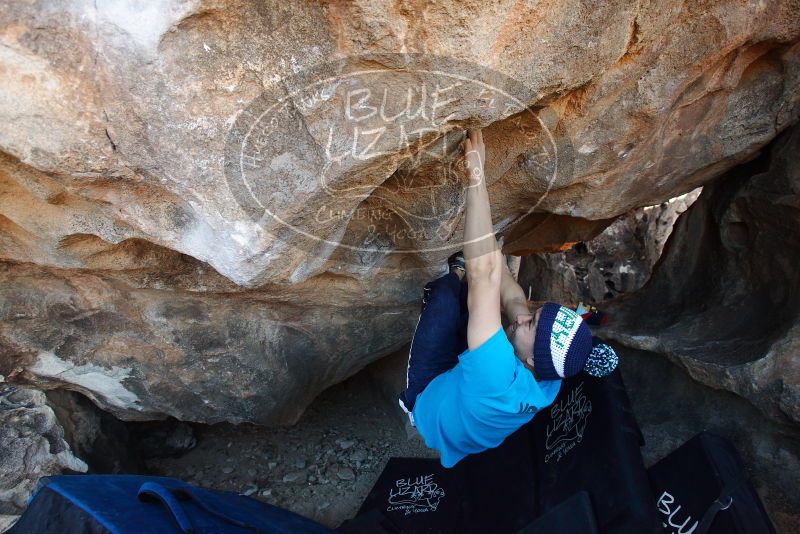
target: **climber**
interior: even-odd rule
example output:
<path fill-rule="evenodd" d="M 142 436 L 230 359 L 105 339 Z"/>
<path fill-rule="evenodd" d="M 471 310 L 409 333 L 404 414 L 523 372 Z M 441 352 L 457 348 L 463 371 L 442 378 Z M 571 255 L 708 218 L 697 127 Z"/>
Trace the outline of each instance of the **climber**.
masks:
<path fill-rule="evenodd" d="M 410 348 L 406 388 L 400 395 L 400 404 L 429 447 L 439 450 L 441 464 L 450 468 L 467 455 L 498 446 L 502 441 L 555 399 L 562 379 L 584 371 L 595 376 L 604 376 L 616 368 L 617 358 L 612 348 L 599 342 L 595 347 L 588 327 L 577 313 L 566 307 L 548 302 L 531 314 L 525 294 L 508 270 L 493 232 L 488 194 L 484 174 L 485 149 L 481 130 L 470 130 L 462 143 L 468 178 L 463 254 L 457 253 L 449 257 L 449 273 L 426 285 L 423 292 L 422 309 Z M 504 330 L 501 324 L 501 308 L 511 324 Z"/>

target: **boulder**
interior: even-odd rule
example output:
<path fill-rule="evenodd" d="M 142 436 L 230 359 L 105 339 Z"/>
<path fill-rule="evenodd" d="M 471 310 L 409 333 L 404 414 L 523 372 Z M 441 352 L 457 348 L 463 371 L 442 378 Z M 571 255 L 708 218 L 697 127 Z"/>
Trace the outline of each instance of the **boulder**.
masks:
<path fill-rule="evenodd" d="M 138 457 L 146 460 L 156 458 L 179 457 L 194 448 L 198 444 L 192 427 L 189 424 L 172 419 L 159 422 L 131 423 L 132 437 L 132 446 Z"/>
<path fill-rule="evenodd" d="M 17 388 L 0 382 L 0 515 L 17 515 L 22 513 L 27 505 L 27 500 L 40 478 L 70 472 L 87 472 L 87 466 L 83 461 L 74 456 L 64 438 L 63 430 L 50 407 L 46 403 L 44 392 L 27 388 Z"/>
<path fill-rule="evenodd" d="M 74 454 L 86 463 L 92 474 L 143 473 L 145 467 L 138 452 L 131 445 L 129 425 L 117 419 L 107 412 L 100 409 L 92 402 L 82 395 L 73 391 L 60 389 L 46 391 L 47 400 L 64 432 L 64 438 Z"/>
<path fill-rule="evenodd" d="M 795 261 L 800 255 L 800 173 L 795 162 L 800 149 L 800 128 L 795 127 L 781 135 L 761 157 L 725 175 L 713 184 L 704 188 L 698 200 L 680 217 L 650 280 L 642 290 L 614 302 L 608 309 L 612 319 L 600 334 L 632 348 L 664 354 L 687 371 L 693 379 L 715 388 L 729 390 L 747 399 L 773 420 L 784 423 L 800 423 L 800 312 L 796 303 L 800 297 L 800 275 Z"/>
<path fill-rule="evenodd" d="M 531 254 L 522 258 L 518 280 L 533 301 L 552 301 L 566 303 L 596 303 L 638 290 L 648 280 L 677 219 L 699 196 L 701 187 L 691 192 L 657 205 L 636 209 L 618 218 L 599 234 L 588 241 L 578 243 L 566 250 L 559 252 Z"/>
<path fill-rule="evenodd" d="M 158 273 L 53 269 L 32 264 L 0 264 L 0 372 L 11 380 L 80 392 L 121 420 L 162 420 L 167 413 L 180 420 L 213 423 L 225 421 L 270 424 L 294 424 L 317 393 L 357 372 L 377 357 L 400 348 L 413 330 L 419 304 L 406 302 L 399 282 L 377 278 L 367 282 L 330 274 L 295 286 L 277 286 L 250 292 L 224 285 L 216 291 L 194 289 L 204 278 L 190 276 L 203 266 L 190 262 L 191 270 Z M 158 279 L 169 281 L 157 289 Z"/>
<path fill-rule="evenodd" d="M 0 371 L 11 380 L 78 391 L 121 418 L 291 424 L 318 392 L 402 345 L 413 334 L 419 288 L 461 244 L 464 196 L 458 146 L 464 127 L 485 127 L 487 172 L 496 230 L 524 237 L 543 220 L 560 221 L 553 231 L 516 244 L 547 251 L 589 237 L 615 216 L 686 193 L 750 158 L 797 119 L 800 100 L 800 14 L 791 0 L 752 3 L 606 2 L 602 4 L 486 2 L 432 3 L 413 9 L 387 2 L 311 3 L 189 1 L 167 0 L 148 7 L 132 0 L 16 3 L 0 13 L 0 242 Z"/>

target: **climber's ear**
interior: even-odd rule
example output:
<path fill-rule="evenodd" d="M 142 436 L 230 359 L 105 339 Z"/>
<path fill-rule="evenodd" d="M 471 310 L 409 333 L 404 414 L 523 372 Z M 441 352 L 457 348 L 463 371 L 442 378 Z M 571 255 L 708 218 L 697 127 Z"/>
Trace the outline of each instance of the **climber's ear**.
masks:
<path fill-rule="evenodd" d="M 533 315 L 531 314 L 521 314 L 517 315 L 516 320 L 516 321 L 518 325 L 520 325 L 525 324 L 529 322 L 533 319 Z"/>

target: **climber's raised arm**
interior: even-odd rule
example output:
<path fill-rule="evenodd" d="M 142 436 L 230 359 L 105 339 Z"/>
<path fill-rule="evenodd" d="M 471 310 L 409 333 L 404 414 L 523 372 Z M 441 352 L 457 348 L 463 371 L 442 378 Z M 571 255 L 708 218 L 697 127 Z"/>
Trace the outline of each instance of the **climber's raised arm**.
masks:
<path fill-rule="evenodd" d="M 507 318 L 510 323 L 516 322 L 519 316 L 532 317 L 528 305 L 528 301 L 523 289 L 513 277 L 503 261 L 502 277 L 500 293 L 501 307 Z"/>
<path fill-rule="evenodd" d="M 529 422 L 534 413 L 551 404 L 558 393 L 563 378 L 577 374 L 588 364 L 594 376 L 603 376 L 614 369 L 616 358 L 610 348 L 592 346 L 591 334 L 576 311 L 548 302 L 531 317 L 523 291 L 510 274 L 494 236 L 484 171 L 485 149 L 480 131 L 470 131 L 463 145 L 469 178 L 466 200 L 463 259 L 458 252 L 448 259 L 449 272 L 426 285 L 423 293 L 422 308 L 409 351 L 409 364 L 405 376 L 407 387 L 399 396 L 399 404 L 409 415 L 409 420 L 419 431 L 427 446 L 438 450 L 443 467 L 451 467 L 466 456 L 497 446 L 514 431 Z M 501 330 L 501 300 L 506 312 L 513 319 L 506 330 Z M 468 318 L 465 341 L 463 325 Z"/>
<path fill-rule="evenodd" d="M 502 256 L 494 236 L 489 201 L 484 172 L 485 148 L 480 130 L 470 130 L 464 143 L 464 147 L 469 184 L 466 196 L 466 206 L 464 240 L 464 255 L 466 264 L 467 280 L 469 285 L 468 298 L 469 319 L 467 333 L 467 343 L 470 350 L 477 348 L 501 327 L 500 308 L 500 291 L 504 266 Z"/>

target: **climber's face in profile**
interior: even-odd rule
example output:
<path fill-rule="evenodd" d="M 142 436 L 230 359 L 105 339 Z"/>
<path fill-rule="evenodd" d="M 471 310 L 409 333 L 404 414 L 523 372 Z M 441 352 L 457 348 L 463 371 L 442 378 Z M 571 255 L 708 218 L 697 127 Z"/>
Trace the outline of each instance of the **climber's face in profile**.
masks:
<path fill-rule="evenodd" d="M 538 308 L 534 314 L 530 315 L 518 315 L 516 321 L 506 328 L 506 334 L 514 349 L 515 354 L 529 370 L 533 371 L 533 347 L 538 323 L 542 308 Z"/>

